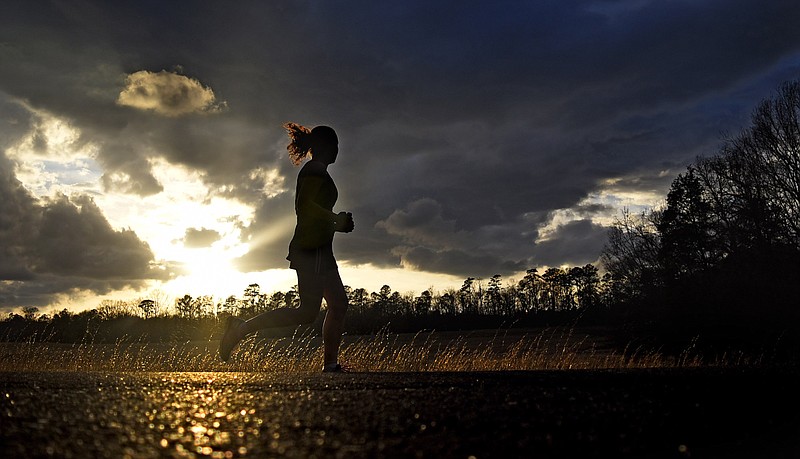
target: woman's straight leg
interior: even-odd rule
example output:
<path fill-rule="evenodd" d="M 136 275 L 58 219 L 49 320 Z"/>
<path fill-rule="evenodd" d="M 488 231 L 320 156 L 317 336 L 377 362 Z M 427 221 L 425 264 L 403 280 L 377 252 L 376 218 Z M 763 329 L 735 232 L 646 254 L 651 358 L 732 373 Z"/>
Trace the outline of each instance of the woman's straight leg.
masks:
<path fill-rule="evenodd" d="M 338 355 L 342 334 L 344 330 L 344 321 L 348 305 L 348 299 L 341 279 L 338 270 L 333 270 L 326 273 L 323 294 L 327 304 L 327 311 L 323 325 L 324 359 L 325 364 L 338 363 Z"/>

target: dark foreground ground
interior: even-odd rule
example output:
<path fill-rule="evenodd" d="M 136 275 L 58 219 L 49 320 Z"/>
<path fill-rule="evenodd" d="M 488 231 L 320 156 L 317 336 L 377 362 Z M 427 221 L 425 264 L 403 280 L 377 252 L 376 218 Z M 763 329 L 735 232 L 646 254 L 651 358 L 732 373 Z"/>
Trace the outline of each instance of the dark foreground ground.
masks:
<path fill-rule="evenodd" d="M 459 458 L 522 457 L 720 457 L 800 458 L 800 372 L 792 369 L 743 370 L 683 369 L 657 370 L 391 374 L 285 375 L 238 373 L 0 373 L 0 449 L 3 457 L 348 457 L 451 457 Z"/>

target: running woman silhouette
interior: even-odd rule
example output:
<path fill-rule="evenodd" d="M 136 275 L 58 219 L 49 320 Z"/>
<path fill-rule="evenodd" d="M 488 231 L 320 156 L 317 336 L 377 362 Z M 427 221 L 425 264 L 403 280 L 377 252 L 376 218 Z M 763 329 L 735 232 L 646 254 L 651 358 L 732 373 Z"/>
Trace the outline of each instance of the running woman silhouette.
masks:
<path fill-rule="evenodd" d="M 219 354 L 223 361 L 227 361 L 237 344 L 247 335 L 261 329 L 312 323 L 319 312 L 323 297 L 328 307 L 323 326 L 324 358 L 323 372 L 341 372 L 346 370 L 338 361 L 338 354 L 348 301 L 333 252 L 332 243 L 335 232 L 351 232 L 354 228 L 352 214 L 347 212 L 334 213 L 333 209 L 338 197 L 338 191 L 326 168 L 334 163 L 338 155 L 338 138 L 334 130 L 327 126 L 318 126 L 310 130 L 296 123 L 287 123 L 283 126 L 287 131 L 290 141 L 287 147 L 290 158 L 295 165 L 300 165 L 307 156 L 311 158 L 300 170 L 297 179 L 295 198 L 295 208 L 297 222 L 287 258 L 297 274 L 300 305 L 296 308 L 282 308 L 262 313 L 246 321 L 232 316 L 227 321 L 224 335 L 220 343 Z"/>

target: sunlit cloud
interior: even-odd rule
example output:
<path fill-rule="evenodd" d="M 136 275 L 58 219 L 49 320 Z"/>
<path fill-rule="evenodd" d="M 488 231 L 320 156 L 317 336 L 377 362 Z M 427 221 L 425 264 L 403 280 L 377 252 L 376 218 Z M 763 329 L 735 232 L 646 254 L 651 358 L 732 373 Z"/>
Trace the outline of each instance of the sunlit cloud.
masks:
<path fill-rule="evenodd" d="M 117 104 L 143 110 L 149 110 L 163 116 L 174 117 L 195 113 L 214 113 L 223 110 L 227 105 L 225 101 L 217 101 L 212 89 L 204 86 L 196 79 L 163 70 L 157 73 L 143 70 L 127 75 L 125 88 L 121 91 L 117 100 Z"/>
<path fill-rule="evenodd" d="M 275 169 L 270 169 L 262 167 L 259 167 L 252 170 L 249 175 L 250 180 L 261 185 L 261 193 L 267 198 L 273 198 L 288 191 L 285 185 L 285 177 L 281 175 L 279 171 Z"/>
<path fill-rule="evenodd" d="M 558 228 L 573 222 L 587 220 L 596 225 L 610 227 L 619 216 L 623 208 L 635 213 L 640 213 L 660 206 L 664 200 L 663 187 L 643 185 L 644 180 L 627 178 L 610 178 L 602 181 L 597 190 L 591 192 L 584 198 L 569 208 L 557 209 L 550 212 L 548 221 L 539 228 L 537 243 L 546 241 L 552 238 Z M 667 171 L 662 171 L 653 178 L 658 179 L 669 180 L 673 175 Z"/>
<path fill-rule="evenodd" d="M 164 185 L 164 190 L 158 194 L 142 197 L 118 193 L 108 193 L 98 198 L 98 202 L 105 211 L 110 221 L 118 225 L 131 227 L 143 238 L 149 242 L 156 252 L 166 259 L 173 259 L 185 250 L 183 242 L 189 228 L 203 228 L 217 232 L 220 236 L 218 244 L 226 245 L 237 244 L 241 223 L 252 218 L 254 208 L 235 199 L 210 194 L 209 186 L 203 181 L 202 173 L 182 166 L 172 164 L 160 159 L 154 159 L 150 162 L 155 178 Z"/>
<path fill-rule="evenodd" d="M 663 200 L 663 193 L 656 188 L 649 188 L 638 182 L 617 178 L 603 181 L 597 190 L 592 192 L 569 208 L 556 209 L 550 212 L 546 221 L 538 229 L 535 245 L 534 263 L 538 266 L 580 265 L 586 263 L 598 263 L 601 251 L 607 239 L 607 231 L 619 217 L 623 208 L 638 213 L 657 207 Z"/>
<path fill-rule="evenodd" d="M 59 193 L 69 195 L 77 192 L 94 194 L 98 191 L 97 180 L 101 173 L 100 167 L 95 160 L 98 149 L 96 144 L 83 140 L 80 130 L 67 119 L 53 115 L 43 110 L 37 110 L 25 104 L 20 104 L 33 116 L 29 131 L 8 148 L 5 153 L 15 164 L 15 174 L 28 190 L 38 197 L 54 196 Z"/>

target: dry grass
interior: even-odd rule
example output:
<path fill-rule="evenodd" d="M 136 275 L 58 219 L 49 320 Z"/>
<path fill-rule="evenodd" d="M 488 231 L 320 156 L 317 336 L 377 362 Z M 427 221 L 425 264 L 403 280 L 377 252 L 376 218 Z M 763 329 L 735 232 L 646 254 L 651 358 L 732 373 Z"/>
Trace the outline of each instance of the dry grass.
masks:
<path fill-rule="evenodd" d="M 670 357 L 654 350 L 626 349 L 621 352 L 603 348 L 602 341 L 587 335 L 576 335 L 572 329 L 543 329 L 532 334 L 513 333 L 509 336 L 509 331 L 464 333 L 419 333 L 415 335 L 382 334 L 344 339 L 340 360 L 357 371 L 374 372 L 489 371 L 655 368 L 756 365 L 761 361 L 742 354 L 726 355 L 712 361 L 706 361 L 694 353 L 691 345 L 679 357 Z M 0 371 L 234 371 L 299 373 L 319 371 L 322 359 L 321 339 L 310 334 L 286 338 L 259 339 L 251 337 L 242 342 L 229 363 L 222 363 L 217 356 L 217 341 L 157 344 L 123 340 L 113 344 L 61 344 L 44 342 L 0 343 Z"/>

